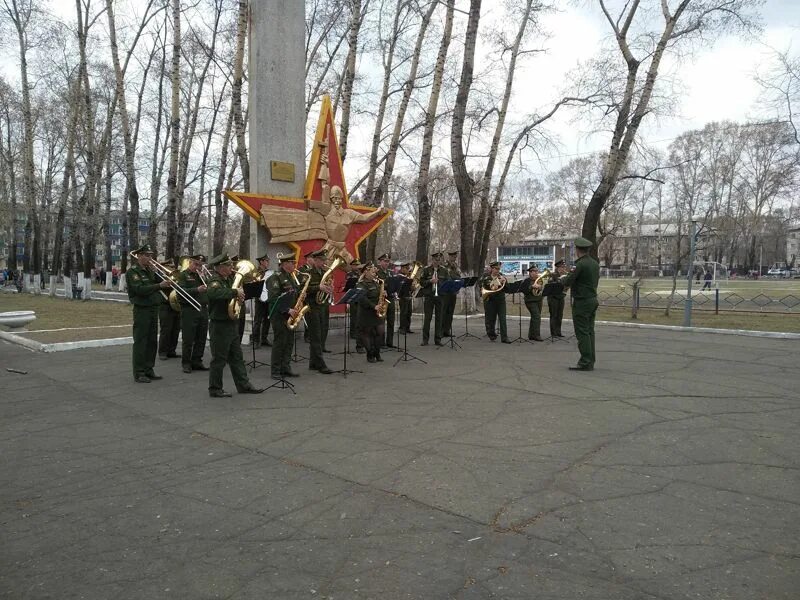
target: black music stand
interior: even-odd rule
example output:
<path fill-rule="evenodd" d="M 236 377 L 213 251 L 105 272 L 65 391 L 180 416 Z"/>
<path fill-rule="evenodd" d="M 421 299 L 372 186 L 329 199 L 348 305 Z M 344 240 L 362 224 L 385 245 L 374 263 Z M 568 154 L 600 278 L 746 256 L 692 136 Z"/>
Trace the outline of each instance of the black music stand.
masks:
<path fill-rule="evenodd" d="M 296 293 L 292 291 L 286 291 L 275 299 L 271 308 L 267 316 L 268 319 L 272 316 L 273 312 L 277 310 L 281 314 L 287 311 L 293 304 L 296 297 Z M 280 372 L 279 379 L 265 389 L 289 389 L 295 396 L 294 384 L 286 380 L 284 372 Z"/>
<path fill-rule="evenodd" d="M 446 295 L 451 294 L 457 295 L 464 285 L 464 279 L 453 279 L 444 281 L 439 287 L 439 291 Z M 449 341 L 442 346 L 438 346 L 437 350 L 448 345 L 453 350 L 461 349 L 461 345 L 457 342 L 455 340 L 452 334 L 452 325 L 451 327 Z"/>
<path fill-rule="evenodd" d="M 345 319 L 344 342 L 344 349 L 342 353 L 343 357 L 343 368 L 339 370 L 334 370 L 333 373 L 341 373 L 346 378 L 349 373 L 362 373 L 364 371 L 347 369 L 347 358 L 350 353 L 349 346 L 349 332 L 348 321 L 350 306 L 358 302 L 365 293 L 365 290 L 358 288 L 350 288 L 335 305 L 345 305 Z"/>
<path fill-rule="evenodd" d="M 396 342 L 392 347 L 388 347 L 387 351 L 403 352 L 399 346 L 399 320 L 400 316 L 399 305 L 399 293 L 404 282 L 405 278 L 401 276 L 395 275 L 388 277 L 385 281 L 385 291 L 391 303 L 389 310 L 394 310 L 395 314 L 395 319 L 394 321 L 396 329 Z M 395 336 L 395 332 L 393 332 L 393 339 Z M 385 341 L 385 336 L 383 341 Z"/>
<path fill-rule="evenodd" d="M 463 304 L 464 305 L 464 309 L 463 313 L 465 325 L 465 333 L 457 337 L 456 339 L 467 339 L 469 338 L 480 339 L 480 337 L 468 332 L 468 324 L 467 303 L 466 299 L 467 289 L 473 287 L 478 280 L 478 277 L 467 277 L 460 280 L 463 282 L 462 286 L 465 290 L 465 296 Z"/>
<path fill-rule="evenodd" d="M 526 280 L 526 278 L 518 281 L 507 283 L 506 284 L 503 291 L 507 294 L 511 294 L 515 295 L 522 292 L 523 286 Z M 517 338 L 511 341 L 513 343 L 532 343 L 532 341 L 522 336 L 522 323 L 521 308 L 524 301 L 518 303 L 518 314 L 519 334 Z"/>
<path fill-rule="evenodd" d="M 254 328 L 255 324 L 255 310 L 254 299 L 260 297 L 264 282 L 258 280 L 257 282 L 245 283 L 242 287 L 245 293 L 245 301 L 250 300 L 251 328 L 250 344 L 252 353 L 252 360 L 245 364 L 251 371 L 261 366 L 265 366 L 270 363 L 262 362 L 256 359 L 255 353 L 256 347 L 256 334 L 260 335 L 260 332 L 255 332 Z"/>
<path fill-rule="evenodd" d="M 561 282 L 556 281 L 547 283 L 544 287 L 542 294 L 543 298 L 561 293 L 564 291 L 564 286 Z M 551 331 L 550 340 L 551 344 L 555 342 L 569 342 L 570 338 L 575 336 L 570 336 L 562 338 L 558 337 L 552 335 L 552 328 Z M 550 315 L 549 319 L 552 319 L 552 315 Z"/>

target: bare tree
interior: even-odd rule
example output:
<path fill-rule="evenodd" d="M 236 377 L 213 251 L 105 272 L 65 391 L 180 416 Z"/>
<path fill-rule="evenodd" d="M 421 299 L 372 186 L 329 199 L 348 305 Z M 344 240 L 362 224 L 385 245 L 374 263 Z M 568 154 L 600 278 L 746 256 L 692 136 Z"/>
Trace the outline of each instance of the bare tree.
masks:
<path fill-rule="evenodd" d="M 600 180 L 588 205 L 582 229 L 582 236 L 595 243 L 599 221 L 604 206 L 611 196 L 625 167 L 642 121 L 651 111 L 651 102 L 662 61 L 667 52 L 676 55 L 694 41 L 706 40 L 723 31 L 753 27 L 753 22 L 746 10 L 759 4 L 759 0 L 679 0 L 672 9 L 668 0 L 661 0 L 661 25 L 659 30 L 647 28 L 648 12 L 642 8 L 640 0 L 626 1 L 614 18 L 606 0 L 599 0 L 599 4 L 616 42 L 619 57 L 592 64 L 591 68 L 608 77 L 608 95 L 606 100 L 596 104 L 604 114 L 613 118 L 612 138 Z M 623 73 L 619 73 L 617 61 L 621 60 Z"/>
<path fill-rule="evenodd" d="M 180 86 L 181 27 L 181 9 L 180 0 L 172 0 L 171 4 L 172 9 L 173 36 L 172 51 L 171 84 L 172 88 L 171 97 L 170 124 L 171 133 L 170 160 L 169 172 L 167 182 L 168 199 L 167 218 L 167 233 L 165 253 L 165 257 L 175 257 L 180 250 L 176 245 L 178 237 L 178 209 L 179 199 L 177 181 L 180 144 L 180 108 L 179 104 Z"/>

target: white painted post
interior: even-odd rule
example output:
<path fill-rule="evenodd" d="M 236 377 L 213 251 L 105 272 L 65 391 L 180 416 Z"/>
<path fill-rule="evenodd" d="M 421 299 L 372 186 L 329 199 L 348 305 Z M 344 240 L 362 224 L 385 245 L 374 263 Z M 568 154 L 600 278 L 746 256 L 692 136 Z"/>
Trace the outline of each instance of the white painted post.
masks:
<path fill-rule="evenodd" d="M 41 274 L 34 274 L 32 277 L 32 292 L 36 295 L 41 295 Z"/>
<path fill-rule="evenodd" d="M 86 280 L 83 273 L 78 273 L 77 278 L 77 290 L 81 290 L 82 298 L 86 298 Z"/>
<path fill-rule="evenodd" d="M 71 300 L 73 295 L 72 288 L 72 279 L 70 273 L 64 273 L 64 299 Z"/>
<path fill-rule="evenodd" d="M 105 289 L 109 291 L 113 291 L 113 273 L 109 271 L 105 273 Z"/>
<path fill-rule="evenodd" d="M 250 16 L 248 74 L 248 91 L 250 170 L 251 192 L 301 197 L 305 182 L 305 82 L 303 74 L 305 70 L 305 3 L 297 0 L 271 0 L 270 2 L 250 2 Z M 253 220 L 251 224 L 250 257 L 260 256 L 267 248 L 266 231 Z M 270 161 L 293 163 L 295 170 L 294 182 L 272 181 Z"/>
<path fill-rule="evenodd" d="M 126 274 L 124 273 L 120 273 L 118 281 L 119 285 L 118 289 L 120 292 L 124 292 L 127 290 L 126 281 Z"/>
<path fill-rule="evenodd" d="M 57 276 L 53 275 L 52 274 L 49 278 L 49 296 L 51 297 L 55 297 L 56 295 L 57 280 Z"/>

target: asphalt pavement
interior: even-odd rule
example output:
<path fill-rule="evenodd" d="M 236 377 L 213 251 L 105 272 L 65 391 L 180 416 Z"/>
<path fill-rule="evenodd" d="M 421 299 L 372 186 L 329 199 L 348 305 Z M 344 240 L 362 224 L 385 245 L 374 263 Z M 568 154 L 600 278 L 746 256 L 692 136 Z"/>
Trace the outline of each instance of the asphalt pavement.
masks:
<path fill-rule="evenodd" d="M 146 385 L 132 382 L 130 346 L 81 350 L 45 355 L 0 342 L 0 597 L 12 599 L 420 599 L 797 600 L 800 587 L 800 377 L 797 341 L 599 326 L 595 372 L 568 372 L 578 357 L 574 341 L 504 344 L 483 339 L 461 339 L 462 348 L 419 346 L 420 334 L 408 336 L 408 350 L 425 361 L 394 362 L 401 354 L 384 351 L 385 362 L 374 365 L 353 353 L 347 365 L 364 373 L 320 375 L 297 362 L 296 396 L 283 389 L 225 399 L 208 398 L 206 373 L 183 374 L 178 360 L 158 361 L 156 368 L 166 379 Z M 255 385 L 271 383 L 267 366 L 251 373 Z M 332 368 L 342 368 L 342 356 L 326 355 Z M 329 342 L 334 352 L 344 342 L 337 332 Z M 225 385 L 235 393 L 228 371 Z M 256 356 L 268 361 L 268 348 Z M 469 331 L 480 334 L 473 318 Z"/>

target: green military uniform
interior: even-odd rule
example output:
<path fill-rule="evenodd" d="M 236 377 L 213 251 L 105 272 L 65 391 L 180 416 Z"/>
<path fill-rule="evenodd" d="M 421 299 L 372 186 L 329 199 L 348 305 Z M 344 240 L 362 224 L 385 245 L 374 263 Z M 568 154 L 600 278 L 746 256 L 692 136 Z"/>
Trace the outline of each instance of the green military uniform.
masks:
<path fill-rule="evenodd" d="M 384 326 L 384 319 L 377 315 L 375 308 L 380 300 L 379 292 L 381 287 L 376 280 L 371 281 L 363 280 L 356 286 L 365 292 L 359 300 L 360 309 L 359 318 L 359 335 L 362 345 L 366 350 L 368 362 L 382 362 L 380 352 L 385 333 Z"/>
<path fill-rule="evenodd" d="M 317 303 L 317 298 L 322 278 L 326 270 L 306 264 L 299 271 L 310 278 L 307 290 L 306 303 L 309 307 L 309 311 L 305 314 L 306 328 L 309 335 L 310 354 L 309 365 L 309 370 L 316 370 L 327 375 L 332 371 L 327 367 L 323 355 L 324 341 L 327 337 L 328 313 L 329 302 Z M 317 252 L 312 252 L 307 257 L 316 257 L 324 255 Z"/>
<path fill-rule="evenodd" d="M 182 364 L 184 372 L 190 372 L 194 370 L 207 370 L 202 361 L 207 339 L 209 318 L 208 311 L 208 299 L 207 292 L 200 292 L 198 288 L 204 285 L 200 275 L 196 272 L 186 269 L 180 273 L 177 279 L 179 284 L 186 292 L 200 303 L 201 307 L 199 311 L 189 305 L 187 301 L 179 296 L 179 300 L 181 305 L 180 320 L 182 339 Z"/>
<path fill-rule="evenodd" d="M 508 337 L 507 331 L 506 314 L 506 303 L 505 292 L 502 290 L 486 297 L 484 301 L 484 315 L 486 332 L 489 339 L 493 341 L 497 339 L 496 324 L 499 319 L 500 338 L 503 343 L 511 343 Z M 489 288 L 492 280 L 491 274 L 485 274 L 478 282 L 480 289 Z M 492 263 L 492 266 L 499 266 L 499 263 Z"/>
<path fill-rule="evenodd" d="M 550 331 L 552 337 L 564 337 L 561 331 L 566 294 L 563 288 L 557 293 L 547 296 Z M 554 264 L 554 269 L 561 265 L 565 264 L 562 259 Z"/>
<path fill-rule="evenodd" d="M 271 354 L 271 373 L 274 379 L 284 376 L 295 376 L 290 367 L 294 336 L 294 332 L 286 325 L 289 317 L 289 310 L 294 304 L 293 295 L 290 299 L 283 295 L 287 293 L 296 294 L 299 290 L 299 286 L 291 275 L 280 268 L 266 280 L 269 297 L 269 310 L 270 320 L 273 331 L 273 342 Z M 279 255 L 279 260 L 286 261 L 286 256 Z"/>
<path fill-rule="evenodd" d="M 540 290 L 539 295 L 534 294 L 533 286 L 534 280 L 529 277 L 523 282 L 522 286 L 523 298 L 527 309 L 530 315 L 530 319 L 528 335 L 528 340 L 542 341 L 541 334 L 541 315 L 543 303 L 543 297 Z"/>
<path fill-rule="evenodd" d="M 449 279 L 449 270 L 443 265 L 436 267 L 429 265 L 424 269 L 420 278 L 420 291 L 418 295 L 423 295 L 424 301 L 423 340 L 421 345 L 427 345 L 429 341 L 431 320 L 434 319 L 434 338 L 436 345 L 442 345 L 443 329 L 443 300 L 442 296 L 438 294 L 438 286 Z M 432 280 L 435 272 L 438 278 L 438 284 L 434 286 Z"/>
<path fill-rule="evenodd" d="M 600 274 L 599 262 L 587 254 L 578 258 L 576 262 L 574 271 L 565 276 L 561 280 L 566 287 L 570 287 L 573 299 L 572 314 L 574 328 L 580 354 L 580 358 L 575 369 L 582 370 L 593 370 L 595 362 L 595 318 L 598 306 L 597 291 Z M 589 248 L 593 244 L 584 238 L 577 238 L 574 243 L 577 248 Z"/>
<path fill-rule="evenodd" d="M 155 279 L 153 272 L 136 264 L 128 269 L 126 276 L 129 299 L 133 307 L 133 346 L 132 359 L 134 380 L 141 382 L 147 382 L 151 379 L 158 378 L 153 371 L 157 349 L 158 337 L 158 315 L 159 307 L 163 301 L 160 285 Z M 133 252 L 151 253 L 148 245 Z"/>
<path fill-rule="evenodd" d="M 177 357 L 176 351 L 180 332 L 180 314 L 174 310 L 169 303 L 168 297 L 169 289 L 163 296 L 163 301 L 159 309 L 159 328 L 158 351 L 159 359 L 164 360 Z M 164 265 L 170 270 L 175 268 L 173 261 L 169 260 Z"/>
<path fill-rule="evenodd" d="M 443 315 L 442 324 L 443 336 L 448 337 L 452 336 L 452 324 L 458 297 L 458 293 L 448 293 L 443 295 Z M 457 252 L 448 252 L 450 258 L 445 266 L 448 270 L 448 278 L 452 280 L 461 278 L 461 273 L 456 262 Z"/>
<path fill-rule="evenodd" d="M 404 278 L 399 288 L 398 294 L 399 310 L 399 325 L 398 330 L 401 335 L 411 333 L 411 323 L 413 302 L 412 295 L 412 282 L 407 274 L 400 276 Z M 409 266 L 408 263 L 401 266 Z"/>
<path fill-rule="evenodd" d="M 209 280 L 207 292 L 210 322 L 210 348 L 212 356 L 209 374 L 209 394 L 213 397 L 228 395 L 223 389 L 223 373 L 225 365 L 229 366 L 236 388 L 240 393 L 257 392 L 249 382 L 242 352 L 238 329 L 238 321 L 230 319 L 228 312 L 228 303 L 237 296 L 237 292 L 232 286 L 234 275 L 224 278 L 217 273 Z M 213 258 L 210 265 L 226 264 L 230 262 L 226 254 Z"/>
<path fill-rule="evenodd" d="M 385 319 L 385 341 L 382 346 L 390 347 L 394 347 L 395 313 L 397 309 L 395 304 L 396 298 L 389 297 L 390 302 Z M 385 290 L 387 290 L 387 295 L 390 281 L 394 276 L 393 272 L 389 269 L 385 269 L 379 268 L 377 272 L 377 277 L 384 281 Z M 389 259 L 389 256 L 385 254 L 378 258 L 379 261 L 385 258 Z"/>

